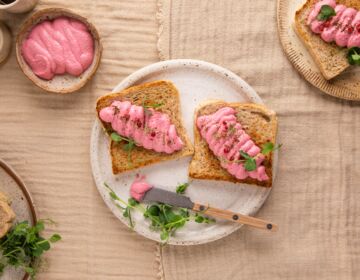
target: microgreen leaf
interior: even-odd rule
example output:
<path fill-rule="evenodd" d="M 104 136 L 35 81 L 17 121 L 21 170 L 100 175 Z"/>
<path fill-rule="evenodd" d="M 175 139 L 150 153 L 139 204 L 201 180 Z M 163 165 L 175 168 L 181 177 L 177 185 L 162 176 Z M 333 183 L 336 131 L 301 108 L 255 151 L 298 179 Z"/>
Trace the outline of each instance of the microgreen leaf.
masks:
<path fill-rule="evenodd" d="M 241 156 L 245 159 L 244 167 L 246 171 L 252 171 L 256 170 L 257 167 L 255 158 L 251 157 L 250 155 L 245 152 L 241 150 L 240 151 Z"/>
<path fill-rule="evenodd" d="M 199 223 L 203 223 L 204 219 L 204 217 L 199 215 L 198 214 L 195 218 L 195 222 Z"/>
<path fill-rule="evenodd" d="M 269 153 L 281 148 L 282 146 L 282 144 L 276 145 L 275 146 L 272 142 L 269 142 L 265 143 L 262 147 L 261 153 L 264 155 L 270 154 Z"/>
<path fill-rule="evenodd" d="M 353 65 L 359 65 L 360 67 L 360 48 L 358 47 L 352 47 L 354 48 L 350 48 L 348 51 L 347 57 L 350 64 Z"/>
<path fill-rule="evenodd" d="M 252 159 L 247 159 L 245 162 L 244 166 L 245 170 L 249 171 L 253 171 L 256 170 L 257 164 L 256 166 L 256 162 L 254 158 L 250 158 Z"/>
<path fill-rule="evenodd" d="M 176 191 L 177 194 L 184 194 L 189 185 L 189 183 L 184 183 L 182 184 L 177 186 Z"/>
<path fill-rule="evenodd" d="M 119 134 L 115 132 L 112 132 L 110 136 L 113 141 L 117 142 L 121 142 L 123 140 L 121 136 Z"/>
<path fill-rule="evenodd" d="M 51 239 L 49 239 L 51 243 L 54 243 L 60 240 L 61 240 L 61 236 L 58 234 L 54 234 L 49 238 Z"/>
<path fill-rule="evenodd" d="M 321 8 L 320 12 L 317 17 L 318 20 L 321 21 L 325 21 L 336 15 L 335 9 L 328 5 L 323 5 Z"/>
<path fill-rule="evenodd" d="M 39 258 L 43 253 L 51 248 L 50 244 L 61 239 L 60 234 L 54 234 L 48 239 L 43 238 L 39 233 L 45 229 L 44 222 L 46 220 L 39 220 L 34 226 L 30 226 L 28 221 L 24 221 L 16 224 L 12 228 L 4 237 L 0 239 L 0 250 L 2 251 L 2 255 L 0 258 L 0 274 L 4 271 L 5 267 L 10 266 L 18 267 L 22 269 L 30 275 L 33 280 L 35 277 L 39 263 Z"/>

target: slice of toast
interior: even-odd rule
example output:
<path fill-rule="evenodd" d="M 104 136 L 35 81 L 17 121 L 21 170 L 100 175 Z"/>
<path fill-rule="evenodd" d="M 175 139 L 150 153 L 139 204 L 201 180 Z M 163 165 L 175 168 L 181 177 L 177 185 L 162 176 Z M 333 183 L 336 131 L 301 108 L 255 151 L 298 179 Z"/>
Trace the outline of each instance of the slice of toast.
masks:
<path fill-rule="evenodd" d="M 337 76 L 347 69 L 350 65 L 347 59 L 347 49 L 339 47 L 334 43 L 328 43 L 322 40 L 318 34 L 313 33 L 307 24 L 307 20 L 310 13 L 314 6 L 319 0 L 307 0 L 305 4 L 296 12 L 294 26 L 295 31 L 306 47 L 309 51 L 325 79 L 329 80 Z M 360 1 L 356 0 L 336 0 L 337 4 L 342 4 L 360 10 Z"/>
<path fill-rule="evenodd" d="M 209 148 L 207 142 L 202 138 L 196 125 L 196 121 L 199 116 L 211 114 L 224 107 L 230 107 L 235 109 L 237 113 L 237 119 L 245 131 L 260 148 L 265 143 L 270 142 L 275 143 L 277 131 L 277 118 L 274 112 L 261 105 L 256 104 L 238 103 L 228 103 L 221 101 L 209 101 L 199 106 L 195 113 L 194 126 L 195 153 L 189 168 L 189 176 L 196 179 L 202 179 L 226 181 L 238 183 L 254 184 L 259 186 L 268 187 L 272 187 L 272 171 L 273 157 L 272 152 L 265 156 L 264 164 L 266 172 L 270 179 L 266 181 L 259 181 L 249 177 L 243 180 L 240 180 L 228 173 L 226 169 L 222 168 L 219 160 L 212 152 Z"/>
<path fill-rule="evenodd" d="M 170 117 L 171 121 L 175 126 L 178 134 L 185 146 L 179 151 L 172 154 L 160 153 L 140 147 L 136 146 L 130 154 L 122 148 L 126 143 L 110 141 L 110 152 L 112 160 L 112 165 L 113 173 L 116 174 L 142 167 L 159 162 L 176 159 L 192 155 L 194 150 L 182 121 L 179 94 L 175 86 L 170 81 L 157 81 L 131 87 L 120 92 L 111 94 L 101 97 L 97 101 L 96 109 L 98 116 L 101 109 L 111 105 L 113 101 L 129 101 L 133 104 L 140 105 L 145 101 L 151 104 L 156 103 L 162 105 L 155 110 L 165 113 Z M 109 123 L 101 122 L 109 135 L 114 131 Z"/>

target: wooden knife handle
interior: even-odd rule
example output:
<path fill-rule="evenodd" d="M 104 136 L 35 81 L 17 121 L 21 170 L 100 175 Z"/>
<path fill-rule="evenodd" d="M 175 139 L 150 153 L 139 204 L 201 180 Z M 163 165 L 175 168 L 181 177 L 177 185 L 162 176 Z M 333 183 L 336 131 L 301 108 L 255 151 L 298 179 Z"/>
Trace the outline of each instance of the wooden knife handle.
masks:
<path fill-rule="evenodd" d="M 195 202 L 193 209 L 191 210 L 198 212 L 200 212 L 211 217 L 223 219 L 238 223 L 265 230 L 275 232 L 278 230 L 278 226 L 268 221 L 267 221 L 249 216 L 244 215 L 226 210 L 219 209 L 196 203 Z"/>

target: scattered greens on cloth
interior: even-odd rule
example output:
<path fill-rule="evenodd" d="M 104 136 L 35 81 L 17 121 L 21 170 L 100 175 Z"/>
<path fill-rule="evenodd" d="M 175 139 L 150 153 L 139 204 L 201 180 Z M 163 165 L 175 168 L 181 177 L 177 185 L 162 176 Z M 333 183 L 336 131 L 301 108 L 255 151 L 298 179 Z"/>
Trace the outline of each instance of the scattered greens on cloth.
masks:
<path fill-rule="evenodd" d="M 318 20 L 321 21 L 326 21 L 332 17 L 336 15 L 335 9 L 328 5 L 323 5 L 321 8 L 320 12 L 317 17 Z"/>
<path fill-rule="evenodd" d="M 148 205 L 144 205 L 129 197 L 128 202 L 127 202 L 117 196 L 110 186 L 104 183 L 109 192 L 109 194 L 116 206 L 123 212 L 123 216 L 129 220 L 129 225 L 132 229 L 135 226 L 131 215 L 133 210 L 136 210 L 141 212 L 145 218 L 151 221 L 150 228 L 152 230 L 160 233 L 160 238 L 165 244 L 171 236 L 173 236 L 178 229 L 184 227 L 187 222 L 192 220 L 198 223 L 204 223 L 208 224 L 216 222 L 215 220 L 204 216 L 200 213 L 193 214 L 192 212 L 185 208 L 180 208 L 161 203 L 153 203 Z M 189 184 L 185 183 L 177 187 L 177 192 L 185 193 L 185 191 Z"/>
<path fill-rule="evenodd" d="M 17 268 L 21 268 L 30 275 L 32 279 L 35 279 L 39 265 L 39 259 L 44 252 L 49 250 L 51 246 L 50 244 L 61 240 L 61 236 L 58 234 L 53 234 L 48 240 L 39 235 L 45 228 L 45 222 L 51 220 L 39 220 L 35 226 L 30 226 L 27 220 L 16 224 L 4 237 L 0 239 L 0 249 L 2 253 L 0 260 L 0 275 L 3 273 L 5 268 L 9 266 L 13 266 Z"/>

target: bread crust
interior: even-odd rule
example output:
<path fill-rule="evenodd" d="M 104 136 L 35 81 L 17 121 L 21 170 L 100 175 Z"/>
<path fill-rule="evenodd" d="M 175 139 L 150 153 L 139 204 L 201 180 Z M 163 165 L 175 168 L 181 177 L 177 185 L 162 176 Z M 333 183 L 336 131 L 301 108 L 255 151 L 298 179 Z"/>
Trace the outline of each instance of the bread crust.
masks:
<path fill-rule="evenodd" d="M 112 160 L 112 169 L 114 174 L 118 174 L 123 172 L 132 170 L 160 162 L 169 160 L 173 160 L 192 155 L 194 151 L 193 146 L 188 136 L 183 123 L 180 106 L 180 99 L 179 94 L 175 86 L 169 81 L 156 81 L 131 87 L 120 92 L 110 94 L 100 97 L 97 101 L 96 109 L 98 118 L 101 109 L 111 105 L 113 101 L 129 101 L 134 104 L 141 105 L 145 99 L 155 103 L 163 103 L 163 105 L 155 110 L 165 113 L 170 117 L 171 121 L 176 127 L 177 132 L 184 144 L 183 149 L 172 154 L 158 153 L 152 150 L 148 150 L 142 147 L 135 147 L 131 154 L 130 163 L 127 152 L 123 150 L 124 143 L 117 143 L 111 140 L 110 145 L 110 153 Z M 99 119 L 102 123 L 105 130 L 108 134 L 112 134 L 113 130 L 110 124 L 104 122 Z"/>
<path fill-rule="evenodd" d="M 200 105 L 195 112 L 194 117 L 194 128 L 195 152 L 189 167 L 189 176 L 195 179 L 217 180 L 256 185 L 264 187 L 272 187 L 273 172 L 272 171 L 273 157 L 272 153 L 265 156 L 264 164 L 266 173 L 270 179 L 266 181 L 261 181 L 251 178 L 240 180 L 235 177 L 222 168 L 219 160 L 212 152 L 209 148 L 207 143 L 201 136 L 199 131 L 196 125 L 196 121 L 199 116 L 211 114 L 224 107 L 229 107 L 234 108 L 237 112 L 237 118 L 256 145 L 261 146 L 267 142 L 276 143 L 277 125 L 277 118 L 275 113 L 262 105 L 250 103 L 229 103 L 222 101 L 209 101 Z"/>

